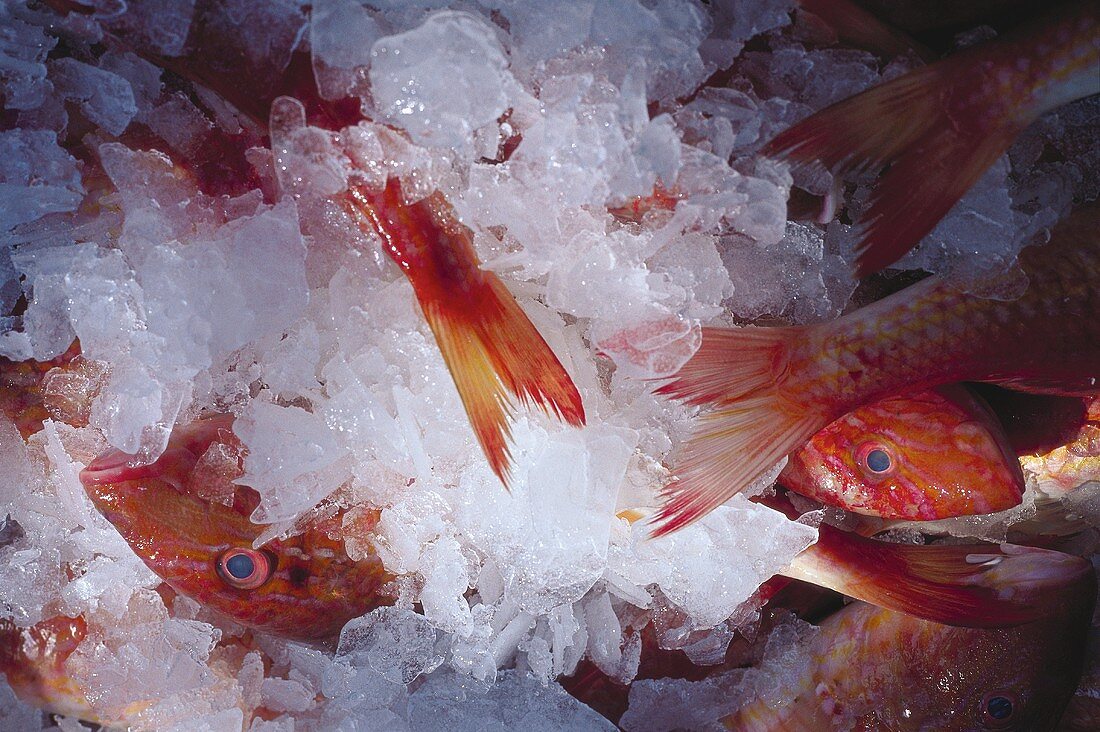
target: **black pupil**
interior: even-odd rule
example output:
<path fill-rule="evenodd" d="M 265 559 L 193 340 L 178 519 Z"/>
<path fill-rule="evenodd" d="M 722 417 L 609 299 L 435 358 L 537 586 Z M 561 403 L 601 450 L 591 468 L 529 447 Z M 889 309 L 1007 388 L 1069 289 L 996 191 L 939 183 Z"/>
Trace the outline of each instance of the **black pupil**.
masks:
<path fill-rule="evenodd" d="M 891 461 L 889 455 L 884 451 L 880 449 L 874 449 L 867 454 L 866 461 L 868 468 L 875 472 L 883 472 L 889 469 Z"/>
<path fill-rule="evenodd" d="M 1013 706 L 1010 700 L 1001 696 L 996 696 L 989 699 L 987 703 L 987 712 L 993 719 L 1002 720 L 1007 718 L 1013 713 Z"/>
<path fill-rule="evenodd" d="M 253 559 L 247 555 L 242 553 L 230 557 L 225 564 L 226 569 L 234 578 L 241 579 L 246 579 L 254 573 L 255 567 Z"/>

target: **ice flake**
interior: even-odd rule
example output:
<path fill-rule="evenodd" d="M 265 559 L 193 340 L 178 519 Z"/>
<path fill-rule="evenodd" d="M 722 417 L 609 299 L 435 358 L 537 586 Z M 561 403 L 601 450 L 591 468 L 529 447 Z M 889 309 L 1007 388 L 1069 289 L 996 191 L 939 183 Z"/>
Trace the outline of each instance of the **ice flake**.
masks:
<path fill-rule="evenodd" d="M 339 99 L 355 93 L 366 93 L 361 87 L 371 59 L 370 50 L 373 44 L 385 34 L 380 25 L 364 6 L 354 0 L 322 0 L 313 3 L 310 28 L 310 42 L 314 72 L 321 96 L 326 99 Z"/>
<path fill-rule="evenodd" d="M 408 684 L 421 675 L 430 673 L 444 662 L 437 648 L 439 633 L 423 616 L 406 609 L 391 607 L 383 607 L 348 622 L 341 632 L 335 662 L 358 666 L 367 666 L 391 681 Z"/>
<path fill-rule="evenodd" d="M 129 43 L 137 45 L 140 49 L 171 57 L 181 54 L 187 38 L 194 11 L 195 0 L 147 0 L 139 3 L 126 3 L 124 13 L 108 22 L 108 26 L 115 32 L 126 38 Z"/>
<path fill-rule="evenodd" d="M 634 543 L 628 551 L 614 553 L 612 565 L 618 573 L 641 586 L 654 581 L 674 603 L 688 613 L 699 628 L 709 628 L 726 619 L 766 580 L 788 564 L 793 558 L 816 540 L 816 529 L 789 520 L 779 512 L 751 503 L 741 496 L 736 496 L 692 526 L 657 540 L 648 541 L 643 538 L 649 529 L 642 521 L 633 526 Z"/>
<path fill-rule="evenodd" d="M 0 98 L 7 109 L 28 110 L 38 107 L 52 90 L 51 84 L 46 80 L 47 70 L 45 62 L 47 55 L 57 43 L 57 38 L 46 34 L 46 29 L 12 16 L 12 4 L 6 3 L 0 9 Z"/>
<path fill-rule="evenodd" d="M 503 671 L 496 684 L 486 693 L 468 688 L 460 676 L 452 672 L 438 672 L 429 677 L 409 698 L 409 725 L 414 732 L 429 732 L 462 729 L 473 729 L 497 732 L 515 729 L 530 730 L 534 732 L 589 732 L 615 729 L 611 722 L 568 694 L 557 684 L 543 685 L 532 676 L 515 670 Z"/>
<path fill-rule="evenodd" d="M 473 131 L 496 120 L 508 106 L 514 83 L 508 70 L 508 61 L 494 31 L 474 16 L 463 12 L 445 11 L 430 15 L 419 28 L 377 41 L 371 51 L 370 77 L 372 94 L 382 117 L 406 130 L 417 144 L 441 147 L 462 147 L 470 144 Z M 420 52 L 423 48 L 432 48 L 431 57 Z"/>
<path fill-rule="evenodd" d="M 47 213 L 72 211 L 78 206 L 84 194 L 78 163 L 70 154 L 58 145 L 56 132 L 43 130 L 12 129 L 0 132 L 0 232 L 7 232 L 20 224 L 37 220 Z"/>
<path fill-rule="evenodd" d="M 254 488 L 262 498 L 252 517 L 256 523 L 273 523 L 293 520 L 323 499 L 350 477 L 344 451 L 337 446 L 331 433 L 319 417 L 295 406 L 283 407 L 257 400 L 250 403 L 235 423 L 234 431 L 247 449 L 244 461 L 245 473 L 234 482 Z"/>
<path fill-rule="evenodd" d="M 138 112 L 132 88 L 125 79 L 109 71 L 88 65 L 71 58 L 62 58 L 49 62 L 50 78 L 60 96 L 75 101 L 88 120 L 114 135 L 120 135 Z"/>

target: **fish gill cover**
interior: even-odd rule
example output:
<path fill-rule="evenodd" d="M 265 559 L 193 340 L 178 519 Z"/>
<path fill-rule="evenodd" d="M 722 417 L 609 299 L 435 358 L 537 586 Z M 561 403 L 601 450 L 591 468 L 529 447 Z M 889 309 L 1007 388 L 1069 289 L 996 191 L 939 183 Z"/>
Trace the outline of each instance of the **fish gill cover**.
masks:
<path fill-rule="evenodd" d="M 703 325 L 758 321 L 806 324 L 838 316 L 856 293 L 853 216 L 815 223 L 838 195 L 829 175 L 792 179 L 787 166 L 757 155 L 769 138 L 819 109 L 920 65 L 917 54 L 888 58 L 837 44 L 785 0 L 358 2 L 354 0 L 58 2 L 0 0 L 0 231 L 0 356 L 11 361 L 53 359 L 78 338 L 84 366 L 42 382 L 53 418 L 27 440 L 0 415 L 0 511 L 19 526 L 0 543 L 0 615 L 25 628 L 59 615 L 85 617 L 89 631 L 66 662 L 94 718 L 139 729 L 593 729 L 607 723 L 554 682 L 585 659 L 622 684 L 638 672 L 644 629 L 701 664 L 720 660 L 733 637 L 756 632 L 760 585 L 815 540 L 817 530 L 738 496 L 685 530 L 655 542 L 622 511 L 653 511 L 695 410 L 652 394 L 653 380 L 671 376 L 697 351 Z M 269 525 L 256 544 L 344 511 L 339 536 L 353 560 L 375 551 L 393 579 L 393 603 L 349 622 L 332 650 L 253 633 L 166 589 L 92 505 L 77 476 L 96 457 L 114 448 L 151 462 L 165 450 L 172 429 L 211 412 L 233 412 L 243 454 L 239 483 L 259 493 L 255 520 Z M 574 382 L 588 420 L 583 430 L 522 408 L 511 419 L 509 493 L 480 450 L 453 380 L 409 283 L 377 239 L 334 204 L 352 177 L 371 186 L 399 176 L 410 203 L 440 190 L 469 231 L 481 266 L 499 276 Z M 967 278 L 1009 268 L 1019 250 L 1097 192 L 1096 98 L 1049 113 L 1027 131 L 899 266 Z M 785 674 L 782 647 L 814 631 L 790 625 L 769 647 L 767 675 L 731 680 L 743 696 Z M 0 729 L 49 729 L 53 721 L 0 686 Z M 1016 512 L 986 520 L 959 520 L 947 530 L 997 540 L 1035 505 L 1033 496 Z M 625 719 L 668 728 L 660 682 L 649 682 Z M 736 695 L 697 687 L 692 719 L 717 720 Z M 870 179 L 854 181 L 841 200 L 857 213 L 870 191 Z M 220 462 L 235 455 L 208 455 L 213 501 Z M 376 510 L 378 524 L 365 536 L 359 516 Z M 303 70 L 317 91 L 295 95 Z"/>

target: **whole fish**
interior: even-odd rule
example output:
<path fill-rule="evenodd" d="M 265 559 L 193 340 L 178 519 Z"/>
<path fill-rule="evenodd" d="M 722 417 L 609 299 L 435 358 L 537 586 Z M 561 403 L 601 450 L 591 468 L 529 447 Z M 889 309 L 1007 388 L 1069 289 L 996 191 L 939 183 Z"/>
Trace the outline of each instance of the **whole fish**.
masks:
<path fill-rule="evenodd" d="M 995 299 L 964 290 L 947 280 L 933 276 L 871 305 L 824 324 L 782 328 L 705 328 L 699 351 L 658 392 L 714 409 L 700 418 L 701 425 L 681 449 L 674 482 L 665 489 L 668 500 L 659 516 L 658 536 L 695 520 L 739 491 L 834 420 L 866 403 L 960 381 L 989 381 L 1029 391 L 1086 395 L 1100 390 L 1100 223 L 1100 206 L 1078 210 L 1054 229 L 1050 243 L 1024 249 L 1017 264 L 1029 284 L 1016 300 Z"/>
<path fill-rule="evenodd" d="M 1009 146 L 1023 129 L 1047 112 L 1073 100 L 1100 93 L 1100 10 L 1095 2 L 1088 0 L 1057 8 L 1050 16 L 1014 34 L 974 46 L 821 110 L 777 136 L 763 148 L 763 154 L 790 161 L 796 168 L 825 168 L 841 177 L 890 167 L 873 188 L 867 209 L 857 223 L 861 233 L 855 270 L 862 277 L 892 264 L 920 241 Z"/>
<path fill-rule="evenodd" d="M 346 622 L 392 600 L 383 587 L 392 579 L 374 554 L 352 561 L 339 537 L 344 512 L 312 522 L 304 532 L 286 539 L 275 539 L 256 550 L 252 544 L 266 527 L 248 520 L 259 500 L 254 490 L 231 483 L 243 471 L 216 472 L 196 468 L 209 451 L 239 450 L 240 444 L 232 432 L 232 415 L 216 415 L 175 429 L 163 455 L 151 465 L 130 466 L 131 456 L 115 450 L 93 461 L 79 476 L 96 508 L 110 521 L 148 567 L 176 591 L 245 626 L 288 638 L 312 640 L 334 637 Z M 378 512 L 368 512 L 357 519 L 357 528 L 366 536 L 377 521 Z"/>
<path fill-rule="evenodd" d="M 884 519 L 929 520 L 1002 511 L 1020 504 L 1025 485 L 1023 472 L 1002 428 L 986 405 L 960 385 L 950 385 L 923 392 L 889 398 L 860 407 L 818 431 L 806 445 L 791 455 L 777 482 L 788 489 L 831 506 Z"/>
<path fill-rule="evenodd" d="M 863 730 L 970 732 L 981 730 L 1013 730 L 1036 732 L 1055 729 L 1081 677 L 1087 645 L 1086 640 L 1096 596 L 1096 579 L 1089 563 L 1079 559 L 1083 569 L 1076 581 L 1060 590 L 1060 610 L 1038 621 L 1008 629 L 970 629 L 941 625 L 863 603 L 853 603 L 825 620 L 805 651 L 809 659 L 802 673 L 781 690 L 785 704 L 773 707 L 758 699 L 722 720 L 726 728 L 740 732 Z"/>
<path fill-rule="evenodd" d="M 407 276 L 444 357 L 476 435 L 494 473 L 508 486 L 510 394 L 526 405 L 533 404 L 574 426 L 583 426 L 585 419 L 581 398 L 570 377 L 501 280 L 492 272 L 481 269 L 473 245 L 473 232 L 461 222 L 440 191 L 414 202 L 406 201 L 398 178 L 392 176 L 381 189 L 353 183 L 343 200 L 346 209 L 364 230 L 375 232 L 382 240 L 385 251 Z"/>

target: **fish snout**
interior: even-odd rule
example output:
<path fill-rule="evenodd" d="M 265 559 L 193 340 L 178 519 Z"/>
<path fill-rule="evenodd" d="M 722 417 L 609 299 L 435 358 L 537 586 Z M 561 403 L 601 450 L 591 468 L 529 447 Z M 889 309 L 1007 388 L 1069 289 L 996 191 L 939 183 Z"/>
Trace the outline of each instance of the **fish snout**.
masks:
<path fill-rule="evenodd" d="M 156 478 L 164 480 L 180 488 L 185 484 L 186 476 L 213 442 L 230 435 L 234 417 L 230 413 L 206 418 L 174 429 L 164 452 L 153 462 L 143 464 L 138 456 L 115 449 L 96 458 L 78 475 L 85 488 L 110 484 Z"/>

